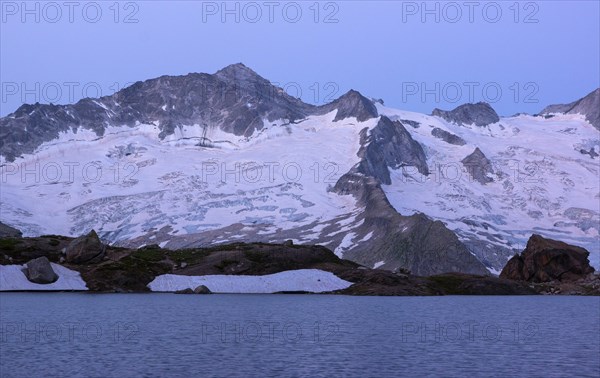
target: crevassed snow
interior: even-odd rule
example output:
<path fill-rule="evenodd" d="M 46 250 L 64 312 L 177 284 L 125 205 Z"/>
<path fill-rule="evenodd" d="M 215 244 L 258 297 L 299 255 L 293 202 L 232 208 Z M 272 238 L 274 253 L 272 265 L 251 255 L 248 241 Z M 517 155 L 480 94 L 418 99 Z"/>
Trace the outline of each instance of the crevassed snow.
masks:
<path fill-rule="evenodd" d="M 54 271 L 59 276 L 58 280 L 50 284 L 38 284 L 30 282 L 22 271 L 26 265 L 0 265 L 0 291 L 56 291 L 60 290 L 73 291 L 84 291 L 88 289 L 79 272 L 74 271 L 54 263 L 50 263 Z"/>
<path fill-rule="evenodd" d="M 193 289 L 203 284 L 215 293 L 272 293 L 284 291 L 304 291 L 316 293 L 344 289 L 352 285 L 352 283 L 339 278 L 332 273 L 316 269 L 304 269 L 300 270 L 292 270 L 268 275 L 256 276 L 213 275 L 201 276 L 187 276 L 168 274 L 158 276 L 147 285 L 153 292 L 172 292 L 189 288 Z"/>
<path fill-rule="evenodd" d="M 409 215 L 419 211 L 442 221 L 462 239 L 475 238 L 500 246 L 522 250 L 533 232 L 586 248 L 591 252 L 590 261 L 596 268 L 600 267 L 600 246 L 598 242 L 600 187 L 600 166 L 598 158 L 593 159 L 588 155 L 582 154 L 580 150 L 599 149 L 600 133 L 580 115 L 557 115 L 550 119 L 525 115 L 503 118 L 497 123 L 484 127 L 455 125 L 437 117 L 386 108 L 378 104 L 379 112 L 395 119 L 407 119 L 420 122 L 420 128 L 407 127 L 412 136 L 424 147 L 431 173 L 427 178 L 410 169 L 400 169 L 391 172 L 392 185 L 381 185 L 391 204 L 402 214 Z M 484 185 L 473 181 L 461 160 L 473 152 L 477 146 L 491 162 L 494 170 L 493 182 Z M 464 146 L 451 145 L 432 136 L 431 131 L 434 126 L 461 137 L 467 142 Z"/>
<path fill-rule="evenodd" d="M 333 123 L 335 112 L 326 115 L 310 117 L 298 123 L 285 125 L 281 121 L 265 123 L 264 129 L 247 138 L 236 136 L 214 128 L 209 129 L 206 134 L 210 148 L 200 146 L 205 129 L 198 125 L 183 126 L 161 141 L 158 128 L 155 124 L 140 124 L 135 127 L 109 126 L 102 137 L 83 129 L 61 133 L 59 139 L 43 144 L 33 155 L 26 155 L 0 168 L 2 176 L 2 191 L 0 195 L 0 220 L 22 230 L 25 236 L 37 236 L 41 234 L 57 234 L 77 236 L 94 228 L 108 242 L 125 242 L 169 226 L 169 235 L 182 235 L 221 229 L 235 223 L 263 225 L 262 231 L 275 224 L 278 229 L 292 229 L 317 222 L 324 223 L 357 211 L 356 200 L 351 196 L 341 196 L 327 190 L 358 161 L 360 129 L 375 127 L 377 119 L 360 122 L 345 120 Z M 62 175 L 54 175 L 57 168 Z M 126 154 L 112 153 L 125 150 Z M 23 167 L 35 173 L 24 172 Z"/>

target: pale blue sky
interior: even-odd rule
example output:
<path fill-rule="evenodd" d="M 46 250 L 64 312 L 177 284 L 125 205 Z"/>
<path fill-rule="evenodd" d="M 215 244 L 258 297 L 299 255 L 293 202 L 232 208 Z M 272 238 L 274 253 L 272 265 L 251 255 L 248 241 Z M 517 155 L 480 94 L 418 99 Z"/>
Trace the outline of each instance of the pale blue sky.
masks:
<path fill-rule="evenodd" d="M 426 6 L 434 13 L 423 13 L 422 2 L 380 1 L 320 2 L 318 15 L 313 2 L 275 2 L 271 21 L 268 2 L 239 3 L 239 23 L 235 19 L 236 1 L 226 5 L 235 11 L 222 22 L 222 2 L 180 1 L 148 1 L 120 2 L 118 15 L 112 1 L 94 3 L 80 2 L 72 9 L 59 4 L 60 10 L 41 2 L 30 2 L 24 10 L 21 1 L 3 1 L 0 40 L 2 96 L 0 115 L 6 115 L 26 101 L 66 103 L 100 91 L 105 95 L 128 83 L 164 75 L 179 75 L 191 72 L 214 72 L 230 63 L 243 62 L 266 78 L 283 86 L 293 95 L 300 88 L 304 101 L 322 103 L 353 88 L 365 95 L 384 99 L 387 106 L 429 113 L 435 107 L 452 108 L 461 103 L 488 99 L 500 114 L 509 115 L 518 112 L 536 112 L 548 104 L 575 100 L 600 86 L 600 1 L 551 1 L 523 2 L 507 1 L 474 3 L 470 20 L 470 9 L 461 2 L 428 2 Z M 124 23 L 127 14 L 138 23 Z M 96 3 L 103 14 L 96 17 Z M 325 23 L 326 16 L 338 23 Z M 302 16 L 296 17 L 297 8 L 302 9 Z M 423 99 L 423 89 L 431 90 Z M 496 98 L 498 87 L 503 94 Z"/>

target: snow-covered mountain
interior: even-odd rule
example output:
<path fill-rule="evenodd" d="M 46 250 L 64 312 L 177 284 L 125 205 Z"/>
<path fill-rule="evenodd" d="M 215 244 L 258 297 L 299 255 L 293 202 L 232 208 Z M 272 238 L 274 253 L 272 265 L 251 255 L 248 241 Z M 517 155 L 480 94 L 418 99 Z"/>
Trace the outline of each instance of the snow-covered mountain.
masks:
<path fill-rule="evenodd" d="M 600 133 L 586 119 L 586 114 L 559 114 L 500 118 L 488 104 L 466 104 L 452 111 L 434 110 L 431 116 L 388 108 L 352 90 L 328 105 L 313 106 L 291 97 L 245 66 L 237 63 L 211 75 L 165 76 L 135 84 L 111 96 L 84 100 L 72 105 L 25 105 L 0 120 L 0 221 L 23 231 L 26 236 L 52 233 L 76 236 L 95 228 L 106 242 L 135 247 L 149 243 L 174 248 L 241 241 L 316 243 L 329 247 L 337 254 L 365 265 L 387 269 L 406 268 L 423 275 L 452 271 L 475 273 L 497 272 L 534 232 L 590 249 L 592 264 L 598 267 Z"/>

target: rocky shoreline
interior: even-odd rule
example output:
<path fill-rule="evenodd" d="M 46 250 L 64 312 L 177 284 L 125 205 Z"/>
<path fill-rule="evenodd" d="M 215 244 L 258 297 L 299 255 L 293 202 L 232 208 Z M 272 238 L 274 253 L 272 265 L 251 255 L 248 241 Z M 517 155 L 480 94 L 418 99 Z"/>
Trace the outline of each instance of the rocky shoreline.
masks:
<path fill-rule="evenodd" d="M 16 234 L 0 237 L 0 264 L 4 269 L 19 266 L 25 279 L 40 285 L 56 283 L 60 276 L 55 267 L 78 276 L 90 293 L 140 293 L 151 292 L 149 284 L 162 276 L 178 277 L 252 277 L 264 281 L 266 277 L 297 272 L 321 272 L 349 285 L 345 288 L 328 290 L 324 282 L 319 282 L 321 291 L 291 289 L 270 291 L 274 293 L 307 293 L 314 292 L 342 295 L 430 296 L 445 295 L 600 295 L 600 278 L 590 266 L 584 249 L 533 235 L 523 253 L 510 259 L 500 277 L 453 273 L 420 277 L 400 268 L 395 271 L 371 269 L 350 261 L 338 258 L 333 252 L 323 246 L 284 244 L 240 243 L 201 248 L 170 250 L 151 245 L 138 249 L 121 248 L 103 244 L 94 231 L 77 239 L 54 235 L 26 238 Z M 213 290 L 208 284 L 168 291 L 172 292 L 204 294 L 223 291 Z M 28 291 L 32 290 L 7 290 L 0 287 L 0 291 Z"/>

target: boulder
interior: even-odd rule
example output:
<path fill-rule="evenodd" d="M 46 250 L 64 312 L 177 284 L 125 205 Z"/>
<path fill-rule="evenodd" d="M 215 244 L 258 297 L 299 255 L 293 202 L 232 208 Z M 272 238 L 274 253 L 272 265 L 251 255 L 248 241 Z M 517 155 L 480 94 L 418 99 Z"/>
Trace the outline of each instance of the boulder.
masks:
<path fill-rule="evenodd" d="M 47 257 L 43 256 L 29 261 L 26 265 L 24 272 L 28 280 L 31 282 L 39 284 L 49 284 L 55 282 L 59 277 L 54 271 Z"/>
<path fill-rule="evenodd" d="M 575 246 L 559 241 L 544 238 L 534 233 L 529 240 L 525 249 L 520 255 L 516 255 L 509 260 L 500 275 L 500 278 L 532 282 L 575 281 L 584 278 L 594 272 L 594 268 L 590 265 L 588 260 L 589 252 L 583 248 Z"/>
<path fill-rule="evenodd" d="M 105 251 L 105 247 L 94 230 L 93 229 L 90 233 L 75 239 L 67 246 L 65 251 L 66 255 L 66 262 L 77 264 L 90 263 L 97 263 L 103 260 Z"/>
<path fill-rule="evenodd" d="M 204 285 L 199 285 L 201 286 L 196 287 L 193 292 L 196 294 L 212 294 L 212 293 L 209 288 Z"/>

